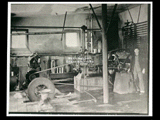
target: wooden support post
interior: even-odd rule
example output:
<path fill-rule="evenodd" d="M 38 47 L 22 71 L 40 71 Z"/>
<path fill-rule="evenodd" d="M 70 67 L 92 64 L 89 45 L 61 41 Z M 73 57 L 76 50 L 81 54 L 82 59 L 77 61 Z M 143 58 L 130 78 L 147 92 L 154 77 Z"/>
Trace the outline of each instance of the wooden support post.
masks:
<path fill-rule="evenodd" d="M 102 4 L 102 37 L 103 51 L 103 55 L 102 53 L 103 57 L 103 103 L 108 103 L 109 101 L 109 94 L 108 79 L 108 59 L 107 55 L 108 57 L 107 48 L 108 50 L 107 45 L 107 36 L 106 32 L 107 24 L 107 4 Z"/>

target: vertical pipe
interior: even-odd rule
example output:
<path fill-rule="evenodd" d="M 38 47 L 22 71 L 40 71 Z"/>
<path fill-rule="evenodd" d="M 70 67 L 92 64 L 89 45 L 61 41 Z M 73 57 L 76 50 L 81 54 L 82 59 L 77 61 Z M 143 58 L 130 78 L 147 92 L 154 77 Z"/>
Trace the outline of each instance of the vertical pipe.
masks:
<path fill-rule="evenodd" d="M 91 32 L 91 54 L 93 51 L 93 29 Z M 91 16 L 91 30 L 93 27 L 93 16 Z"/>
<path fill-rule="evenodd" d="M 107 36 L 106 32 L 107 24 L 107 4 L 102 4 L 102 37 L 103 51 L 103 55 L 102 53 L 103 57 L 103 103 L 108 103 L 109 101 L 109 94 L 108 79 L 108 59 L 107 55 L 108 57 L 107 48 L 108 50 L 107 45 Z"/>
<path fill-rule="evenodd" d="M 63 34 L 65 25 L 67 13 L 67 11 L 66 11 L 64 19 L 63 27 L 62 31 L 61 40 L 61 42 L 63 38 Z"/>
<path fill-rule="evenodd" d="M 134 26 L 134 34 L 133 41 L 132 45 L 133 43 L 133 48 L 131 49 L 135 49 L 135 47 L 140 47 L 138 44 L 137 31 L 137 27 L 135 23 L 133 24 Z M 131 37 L 131 39 L 132 39 L 132 38 Z"/>
<path fill-rule="evenodd" d="M 82 29 L 82 51 L 86 50 L 85 49 L 85 29 Z"/>
<path fill-rule="evenodd" d="M 81 27 L 82 31 L 82 54 L 84 55 L 85 49 L 85 30 L 88 28 L 84 25 Z M 84 78 L 83 81 L 85 78 L 86 70 L 86 66 L 84 64 L 83 69 Z M 84 57 L 84 56 L 83 56 L 83 57 Z"/>

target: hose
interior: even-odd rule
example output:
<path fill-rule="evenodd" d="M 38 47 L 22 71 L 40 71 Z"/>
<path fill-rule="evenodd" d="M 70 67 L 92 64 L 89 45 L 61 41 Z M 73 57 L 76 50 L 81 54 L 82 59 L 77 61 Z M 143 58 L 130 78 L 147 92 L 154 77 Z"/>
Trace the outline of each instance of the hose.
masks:
<path fill-rule="evenodd" d="M 93 99 L 86 100 L 80 101 L 78 103 L 82 102 L 91 101 L 91 100 L 95 102 L 96 104 L 97 100 L 93 95 L 92 95 L 88 92 L 86 91 L 84 91 L 80 93 L 86 92 L 85 93 L 87 94 L 93 98 Z M 69 85 L 73 85 L 75 84 L 62 83 L 55 83 L 58 84 Z M 78 91 L 75 87 L 74 89 L 76 89 Z"/>
<path fill-rule="evenodd" d="M 83 91 L 92 97 L 94 99 L 90 99 L 93 100 L 96 104 L 97 100 L 93 95 L 92 95 L 88 92 L 87 91 Z M 85 99 L 84 101 L 86 101 Z"/>

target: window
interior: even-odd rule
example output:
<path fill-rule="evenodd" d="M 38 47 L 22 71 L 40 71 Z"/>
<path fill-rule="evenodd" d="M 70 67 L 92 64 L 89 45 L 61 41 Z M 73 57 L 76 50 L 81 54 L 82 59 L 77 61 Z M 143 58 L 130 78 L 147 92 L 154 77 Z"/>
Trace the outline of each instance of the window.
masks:
<path fill-rule="evenodd" d="M 12 36 L 11 41 L 12 39 L 11 44 L 11 48 L 27 48 L 27 35 L 19 35 L 22 33 L 26 33 L 29 31 L 25 30 L 12 30 Z"/>
<path fill-rule="evenodd" d="M 69 32 L 65 34 L 66 46 L 67 47 L 77 47 L 78 45 L 78 33 L 76 32 L 70 32 L 72 33 Z"/>

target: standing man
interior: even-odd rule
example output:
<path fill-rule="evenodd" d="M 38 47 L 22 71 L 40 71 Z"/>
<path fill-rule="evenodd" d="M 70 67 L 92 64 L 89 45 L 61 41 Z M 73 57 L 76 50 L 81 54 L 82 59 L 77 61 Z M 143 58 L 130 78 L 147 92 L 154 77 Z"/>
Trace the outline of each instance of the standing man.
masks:
<path fill-rule="evenodd" d="M 144 93 L 145 93 L 144 85 L 143 74 L 142 73 L 144 70 L 145 69 L 141 70 L 141 69 L 139 61 L 139 50 L 140 49 L 136 48 L 134 50 L 135 57 L 134 55 L 132 64 L 133 65 L 132 70 L 134 78 L 134 80 L 135 82 L 138 78 L 139 80 L 139 85 L 137 85 L 137 91 L 141 92 L 140 93 L 140 95 Z"/>

